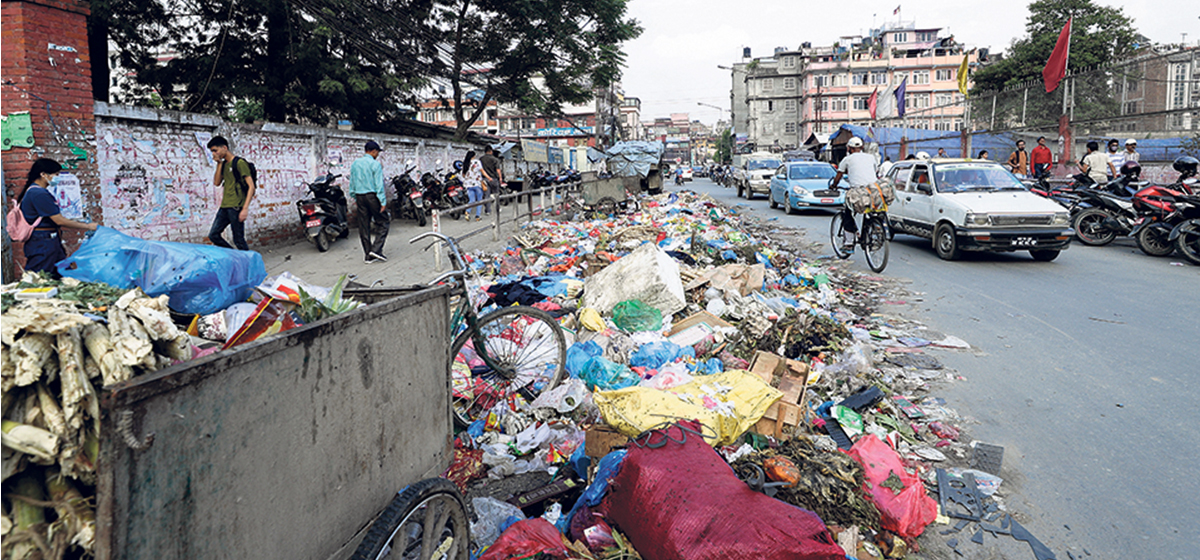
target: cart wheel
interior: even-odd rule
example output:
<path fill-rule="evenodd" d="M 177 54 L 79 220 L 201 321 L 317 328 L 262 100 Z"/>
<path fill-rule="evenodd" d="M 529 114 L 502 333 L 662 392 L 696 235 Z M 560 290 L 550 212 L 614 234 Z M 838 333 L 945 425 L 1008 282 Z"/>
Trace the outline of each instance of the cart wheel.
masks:
<path fill-rule="evenodd" d="M 592 209 L 591 214 L 592 219 L 600 219 L 615 214 L 617 210 L 617 202 L 611 197 L 604 197 L 599 199 Z"/>
<path fill-rule="evenodd" d="M 446 479 L 434 478 L 423 480 L 403 490 L 370 526 L 366 536 L 352 556 L 352 560 L 370 560 L 420 558 L 448 560 L 466 560 L 469 556 L 470 541 L 468 520 L 462 497 L 455 485 Z"/>

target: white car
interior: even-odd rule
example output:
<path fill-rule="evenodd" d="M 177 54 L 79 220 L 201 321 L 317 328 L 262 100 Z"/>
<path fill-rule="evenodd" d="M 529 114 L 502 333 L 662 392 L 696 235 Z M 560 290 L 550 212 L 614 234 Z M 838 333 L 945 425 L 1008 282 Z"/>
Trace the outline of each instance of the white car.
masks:
<path fill-rule="evenodd" d="M 958 258 L 962 251 L 985 251 L 1006 252 L 1027 250 L 1036 261 L 1052 261 L 1069 246 L 1073 234 L 1068 212 L 1055 202 L 1032 193 L 1014 176 L 998 163 L 978 160 L 904 160 L 895 164 L 884 179 L 892 184 L 896 192 L 896 199 L 887 209 L 892 232 L 909 234 L 931 239 L 938 256 L 948 261 Z"/>
<path fill-rule="evenodd" d="M 761 157 L 751 156 L 746 160 L 738 174 L 737 197 L 744 197 L 749 200 L 756 194 L 770 195 L 770 187 L 773 176 L 782 163 L 778 157 Z"/>
<path fill-rule="evenodd" d="M 682 166 L 680 169 L 681 174 L 684 181 L 692 181 L 694 174 L 693 169 L 689 166 Z"/>

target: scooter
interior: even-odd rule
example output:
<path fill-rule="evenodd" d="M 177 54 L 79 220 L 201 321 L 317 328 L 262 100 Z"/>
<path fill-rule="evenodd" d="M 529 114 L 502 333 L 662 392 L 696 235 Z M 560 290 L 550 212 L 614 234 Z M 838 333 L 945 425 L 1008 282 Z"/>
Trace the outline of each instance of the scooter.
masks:
<path fill-rule="evenodd" d="M 320 252 L 327 252 L 334 240 L 349 236 L 349 228 L 347 217 L 347 199 L 341 187 L 332 183 L 341 174 L 326 174 L 306 186 L 314 197 L 298 201 L 297 206 L 299 217 L 307 239 L 315 244 Z"/>
<path fill-rule="evenodd" d="M 422 191 L 411 177 L 411 172 L 416 168 L 411 160 L 406 162 L 407 169 L 400 175 L 392 178 L 391 183 L 396 194 L 393 205 L 395 214 L 402 219 L 415 219 L 419 227 L 424 227 L 427 223 L 424 197 Z"/>

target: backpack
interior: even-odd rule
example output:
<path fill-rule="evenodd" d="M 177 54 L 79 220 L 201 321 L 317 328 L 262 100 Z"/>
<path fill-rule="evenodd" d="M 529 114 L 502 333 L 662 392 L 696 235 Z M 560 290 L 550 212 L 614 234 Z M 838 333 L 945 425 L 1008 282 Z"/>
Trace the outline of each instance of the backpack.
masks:
<path fill-rule="evenodd" d="M 6 215 L 6 225 L 8 234 L 13 241 L 24 242 L 28 240 L 34 230 L 40 223 L 43 218 L 39 216 L 32 224 L 28 223 L 25 218 L 18 202 L 14 199 L 12 201 L 12 207 Z"/>
<path fill-rule="evenodd" d="M 254 163 L 237 156 L 235 156 L 232 162 L 232 171 L 235 178 L 235 184 L 239 187 L 239 191 L 242 196 L 246 195 L 248 191 L 248 187 L 245 183 L 244 178 L 238 171 L 238 164 L 239 160 L 247 162 L 250 172 L 250 177 L 253 181 L 257 189 L 258 183 L 257 170 Z"/>

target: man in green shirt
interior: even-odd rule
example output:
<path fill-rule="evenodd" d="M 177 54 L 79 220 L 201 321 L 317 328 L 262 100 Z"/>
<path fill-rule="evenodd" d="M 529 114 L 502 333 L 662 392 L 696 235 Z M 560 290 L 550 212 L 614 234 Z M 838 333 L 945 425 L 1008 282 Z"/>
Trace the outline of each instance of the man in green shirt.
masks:
<path fill-rule="evenodd" d="M 220 136 L 215 136 L 206 144 L 213 158 L 218 164 L 213 180 L 213 186 L 224 186 L 220 206 L 207 238 L 215 245 L 226 248 L 234 248 L 223 238 L 223 231 L 231 225 L 234 242 L 238 250 L 249 251 L 244 234 L 244 224 L 249 215 L 248 210 L 256 192 L 256 188 L 248 162 L 235 156 L 229 148 L 228 140 Z M 236 159 L 238 175 L 232 170 Z M 240 175 L 242 184 L 237 183 Z"/>
<path fill-rule="evenodd" d="M 369 264 L 388 260 L 382 252 L 389 228 L 389 217 L 383 210 L 386 206 L 386 193 L 384 185 L 382 164 L 377 160 L 382 149 L 374 140 L 366 142 L 364 155 L 353 162 L 350 169 L 349 194 L 354 197 L 357 205 L 357 222 L 364 255 L 364 262 Z"/>

